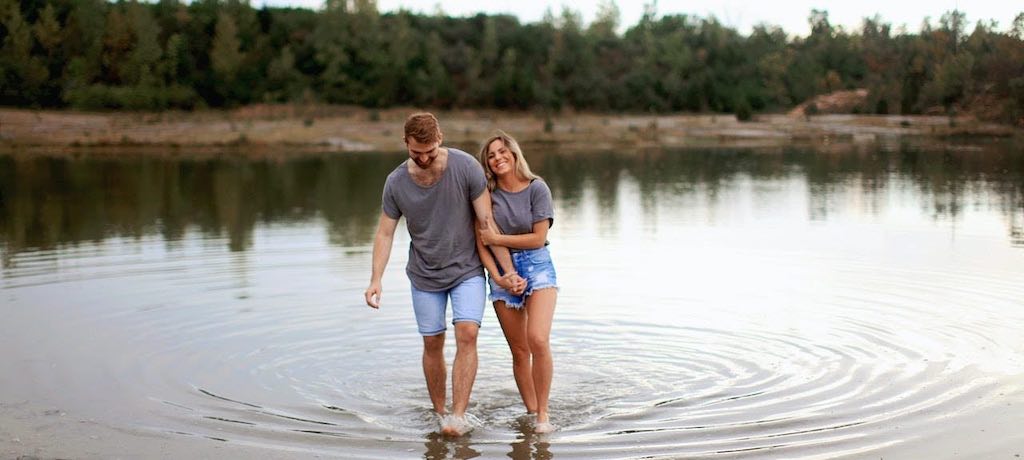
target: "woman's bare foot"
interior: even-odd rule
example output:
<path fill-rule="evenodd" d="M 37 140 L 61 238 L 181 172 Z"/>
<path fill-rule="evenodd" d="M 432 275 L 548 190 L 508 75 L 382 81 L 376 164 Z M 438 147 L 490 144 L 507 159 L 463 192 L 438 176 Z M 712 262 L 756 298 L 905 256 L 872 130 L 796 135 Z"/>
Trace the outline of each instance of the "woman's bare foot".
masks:
<path fill-rule="evenodd" d="M 557 430 L 556 426 L 548 421 L 542 422 L 537 422 L 534 427 L 534 432 L 538 434 L 544 434 L 553 432 Z"/>

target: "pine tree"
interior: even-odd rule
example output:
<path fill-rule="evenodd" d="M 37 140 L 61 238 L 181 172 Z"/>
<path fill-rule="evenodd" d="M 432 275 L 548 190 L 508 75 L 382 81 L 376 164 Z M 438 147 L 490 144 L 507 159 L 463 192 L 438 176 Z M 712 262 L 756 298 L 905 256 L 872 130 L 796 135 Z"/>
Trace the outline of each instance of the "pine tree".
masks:
<path fill-rule="evenodd" d="M 222 81 L 229 84 L 233 83 L 241 65 L 243 58 L 237 33 L 237 29 L 234 19 L 225 12 L 221 12 L 217 21 L 213 43 L 210 52 L 210 62 L 216 77 Z"/>
<path fill-rule="evenodd" d="M 43 61 L 39 57 L 31 55 L 34 43 L 30 26 L 23 19 L 18 1 L 13 0 L 4 0 L 0 5 L 0 19 L 7 33 L 0 49 L 0 103 L 27 104 L 38 104 L 39 93 L 49 77 L 49 73 Z"/>

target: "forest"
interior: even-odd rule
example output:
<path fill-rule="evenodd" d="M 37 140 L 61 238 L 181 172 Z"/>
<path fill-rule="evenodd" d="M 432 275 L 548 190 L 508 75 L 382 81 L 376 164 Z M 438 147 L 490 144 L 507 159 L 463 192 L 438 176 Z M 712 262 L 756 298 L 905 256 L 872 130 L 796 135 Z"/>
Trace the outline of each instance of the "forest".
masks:
<path fill-rule="evenodd" d="M 1024 125 L 1024 12 L 1004 26 L 993 20 L 972 21 L 959 11 L 949 11 L 936 21 L 925 18 L 916 32 L 894 27 L 878 15 L 864 19 L 857 31 L 831 25 L 827 11 L 809 11 L 810 34 L 800 37 L 764 23 L 745 35 L 712 17 L 661 15 L 649 4 L 639 22 L 622 29 L 615 1 L 604 0 L 595 19 L 586 25 L 577 11 L 566 8 L 535 23 L 521 23 L 515 16 L 479 14 L 471 17 L 379 11 L 374 0 L 329 0 L 318 10 L 253 5 L 240 0 L 160 0 L 155 2 L 88 0 L 0 0 L 0 104 L 7 107 L 140 110 L 227 108 L 251 104 L 298 103 L 341 104 L 375 108 L 406 106 L 530 110 L 548 113 L 571 111 L 646 113 L 694 112 L 750 114 L 785 111 L 817 95 L 848 89 L 868 89 L 868 96 L 853 112 L 877 114 L 972 114 L 982 119 Z"/>

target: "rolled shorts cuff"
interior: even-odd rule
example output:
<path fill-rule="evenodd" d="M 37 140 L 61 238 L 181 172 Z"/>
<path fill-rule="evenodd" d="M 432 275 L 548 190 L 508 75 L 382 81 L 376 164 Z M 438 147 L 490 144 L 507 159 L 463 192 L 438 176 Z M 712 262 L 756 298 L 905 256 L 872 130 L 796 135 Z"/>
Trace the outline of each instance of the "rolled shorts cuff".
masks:
<path fill-rule="evenodd" d="M 444 333 L 447 329 L 446 319 L 447 305 L 450 297 L 452 308 L 452 323 L 471 321 L 482 327 L 486 288 L 483 276 L 475 276 L 463 281 L 449 290 L 436 292 L 419 290 L 415 286 L 411 286 L 413 307 L 416 319 L 418 332 L 423 336 L 434 336 Z"/>

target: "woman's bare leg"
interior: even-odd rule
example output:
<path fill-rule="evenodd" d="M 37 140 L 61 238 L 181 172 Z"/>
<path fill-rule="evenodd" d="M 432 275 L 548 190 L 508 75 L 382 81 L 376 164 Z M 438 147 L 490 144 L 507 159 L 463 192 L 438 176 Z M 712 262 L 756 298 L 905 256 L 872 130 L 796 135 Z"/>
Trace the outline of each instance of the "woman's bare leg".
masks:
<path fill-rule="evenodd" d="M 553 372 L 553 361 L 549 343 L 554 311 L 557 298 L 557 289 L 549 288 L 534 291 L 527 299 L 526 303 L 527 323 L 527 342 L 532 358 L 532 370 L 533 386 L 536 395 L 537 423 L 548 422 L 548 402 Z"/>
<path fill-rule="evenodd" d="M 496 301 L 494 305 L 495 311 L 512 354 L 513 372 L 516 383 L 524 404 L 528 412 L 535 413 L 538 409 L 537 397 L 534 387 L 534 377 L 532 373 L 532 366 L 527 331 L 527 313 L 525 309 L 506 308 L 504 301 Z"/>

